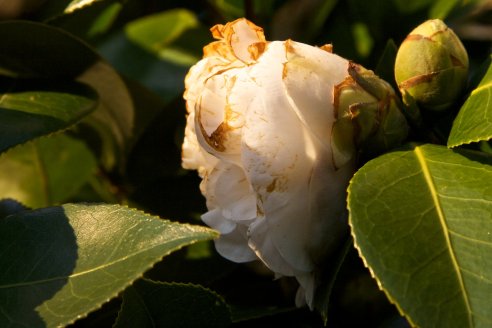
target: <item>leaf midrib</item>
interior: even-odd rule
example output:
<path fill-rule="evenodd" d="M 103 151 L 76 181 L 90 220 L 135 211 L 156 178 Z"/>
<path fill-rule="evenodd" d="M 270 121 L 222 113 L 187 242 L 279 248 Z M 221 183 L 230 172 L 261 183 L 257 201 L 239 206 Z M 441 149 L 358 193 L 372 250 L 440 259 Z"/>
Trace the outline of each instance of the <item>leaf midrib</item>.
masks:
<path fill-rule="evenodd" d="M 105 264 L 97 266 L 97 267 L 85 270 L 81 272 L 77 272 L 66 276 L 61 276 L 44 279 L 5 285 L 0 285 L 0 290 L 3 289 L 36 285 L 45 283 L 49 283 L 54 281 L 74 278 L 100 270 L 104 269 L 122 262 L 146 252 L 154 250 L 156 248 L 166 246 L 170 243 L 180 242 L 189 238 L 189 237 L 170 241 L 164 244 L 155 245 L 155 246 L 141 250 Z M 169 252 L 163 253 L 162 256 L 163 257 L 176 250 L 199 241 L 199 239 L 197 239 L 179 246 L 175 248 L 170 249 Z M 198 238 L 199 236 L 194 237 Z"/>
<path fill-rule="evenodd" d="M 468 318 L 469 327 L 473 327 L 472 311 L 466 290 L 462 274 L 455 253 L 454 253 L 450 237 L 449 229 L 447 225 L 443 209 L 440 202 L 438 193 L 424 154 L 423 153 L 420 147 L 415 147 L 414 151 L 419 164 L 421 167 L 425 181 L 429 189 L 440 223 L 443 229 L 443 232 L 451 260 L 459 282 L 460 288 L 462 291 L 463 299 L 466 307 Z"/>

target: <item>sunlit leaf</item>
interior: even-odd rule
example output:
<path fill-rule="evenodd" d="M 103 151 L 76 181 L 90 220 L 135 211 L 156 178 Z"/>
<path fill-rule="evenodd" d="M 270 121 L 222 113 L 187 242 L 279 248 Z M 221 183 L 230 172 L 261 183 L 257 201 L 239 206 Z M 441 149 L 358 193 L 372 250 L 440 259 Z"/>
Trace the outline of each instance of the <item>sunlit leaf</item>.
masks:
<path fill-rule="evenodd" d="M 103 3 L 108 3 L 116 1 L 114 0 L 59 0 L 57 1 L 46 1 L 44 4 L 36 14 L 38 19 L 44 21 L 50 21 L 54 19 L 58 18 L 62 16 L 69 16 L 74 13 L 82 10 L 86 10 L 96 5 Z"/>
<path fill-rule="evenodd" d="M 141 212 L 116 205 L 69 205 L 22 212 L 8 216 L 0 221 L 0 315 L 0 326 L 51 327 L 64 326 L 86 315 L 114 297 L 139 277 L 156 262 L 171 252 L 196 241 L 211 239 L 217 235 L 214 231 L 203 227 L 178 224 L 147 215 Z"/>
<path fill-rule="evenodd" d="M 101 35 L 109 30 L 118 17 L 123 8 L 121 1 L 115 0 L 110 0 L 106 1 L 97 1 L 93 4 L 84 6 L 79 9 L 77 9 L 70 11 L 66 11 L 61 15 L 55 17 L 49 21 L 50 24 L 63 29 L 74 35 L 87 39 L 91 39 Z"/>
<path fill-rule="evenodd" d="M 413 324 L 420 327 L 488 327 L 492 321 L 492 304 L 489 299 L 492 292 L 492 210 L 492 158 L 479 153 L 450 150 L 442 146 L 424 145 L 415 147 L 411 150 L 389 153 L 369 162 L 355 174 L 349 188 L 348 203 L 351 225 L 356 247 L 384 291 Z"/>
<path fill-rule="evenodd" d="M 228 327 L 231 323 L 229 307 L 220 296 L 208 289 L 197 285 L 178 283 L 171 283 L 155 282 L 143 279 L 136 282 L 126 290 L 123 296 L 123 305 L 114 328 L 131 327 L 224 327 Z"/>
<path fill-rule="evenodd" d="M 58 82 L 47 80 L 25 80 L 0 77 L 0 153 L 11 147 L 43 135 L 49 134 L 67 128 L 76 123 L 95 109 L 97 104 L 97 96 L 94 91 L 82 84 L 68 81 Z"/>
<path fill-rule="evenodd" d="M 185 48 L 181 47 L 172 46 L 173 41 L 177 40 L 186 30 L 197 28 L 199 26 L 199 22 L 194 13 L 184 9 L 174 9 L 135 20 L 126 25 L 125 29 L 127 37 L 133 42 L 162 59 L 166 59 L 171 61 L 188 65 L 194 64 L 199 58 Z M 190 45 L 190 39 L 186 43 Z"/>
<path fill-rule="evenodd" d="M 362 57 L 367 57 L 373 49 L 374 41 L 366 24 L 357 22 L 353 24 L 351 28 L 354 39 L 354 47 L 358 53 Z"/>
<path fill-rule="evenodd" d="M 448 139 L 448 146 L 453 147 L 474 142 L 482 141 L 486 141 L 492 138 L 492 61 L 488 60 L 488 68 L 479 85 L 473 90 L 461 109 L 453 123 L 450 135 Z"/>
<path fill-rule="evenodd" d="M 17 200 L 30 207 L 37 208 L 58 204 L 70 198 L 95 172 L 97 163 L 93 155 L 81 141 L 62 135 L 57 135 L 51 137 L 41 138 L 21 146 L 14 148 L 0 156 L 0 198 L 11 198 Z"/>

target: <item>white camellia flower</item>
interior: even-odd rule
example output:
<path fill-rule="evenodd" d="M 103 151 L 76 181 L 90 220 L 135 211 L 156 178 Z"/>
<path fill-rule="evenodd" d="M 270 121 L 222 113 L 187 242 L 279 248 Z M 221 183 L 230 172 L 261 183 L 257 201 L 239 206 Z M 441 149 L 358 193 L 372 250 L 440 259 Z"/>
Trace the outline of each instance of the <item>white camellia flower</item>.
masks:
<path fill-rule="evenodd" d="M 259 259 L 278 276 L 294 276 L 300 284 L 297 300 L 298 305 L 306 302 L 312 308 L 317 279 L 316 272 L 323 260 L 343 238 L 347 229 L 345 203 L 346 189 L 355 169 L 357 135 L 372 135 L 382 123 L 381 119 L 375 121 L 367 131 L 353 123 L 357 117 L 387 116 L 387 107 L 381 108 L 377 97 L 357 85 L 349 73 L 362 72 L 359 78 L 369 72 L 332 53 L 329 46 L 318 48 L 289 40 L 266 42 L 262 29 L 244 18 L 224 25 L 212 27 L 213 36 L 219 40 L 204 47 L 204 58 L 191 68 L 185 80 L 186 90 L 184 96 L 188 113 L 183 150 L 183 168 L 198 170 L 203 179 L 200 188 L 206 198 L 208 211 L 201 217 L 205 223 L 221 232 L 221 236 L 215 243 L 217 251 L 226 258 L 236 262 L 246 262 Z M 344 90 L 356 100 L 358 107 L 345 106 Z M 377 115 L 359 115 L 359 111 L 376 103 L 376 109 L 366 111 Z"/>

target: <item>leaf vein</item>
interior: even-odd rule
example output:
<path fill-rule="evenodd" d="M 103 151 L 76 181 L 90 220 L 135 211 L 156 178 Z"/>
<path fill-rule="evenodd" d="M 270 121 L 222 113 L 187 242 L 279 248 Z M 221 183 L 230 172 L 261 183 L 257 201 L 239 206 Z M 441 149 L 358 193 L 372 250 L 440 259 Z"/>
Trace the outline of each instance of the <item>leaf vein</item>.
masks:
<path fill-rule="evenodd" d="M 442 206 L 441 206 L 436 187 L 426 159 L 420 147 L 416 147 L 414 151 L 416 155 L 418 163 L 420 164 L 425 181 L 428 187 L 434 204 L 435 204 L 436 212 L 443 230 L 444 237 L 449 250 L 449 254 L 457 276 L 465 305 L 468 313 L 468 317 L 469 327 L 474 327 L 471 306 L 469 301 L 460 267 L 457 260 L 455 252 L 453 250 L 453 246 L 451 242 L 449 231 Z"/>

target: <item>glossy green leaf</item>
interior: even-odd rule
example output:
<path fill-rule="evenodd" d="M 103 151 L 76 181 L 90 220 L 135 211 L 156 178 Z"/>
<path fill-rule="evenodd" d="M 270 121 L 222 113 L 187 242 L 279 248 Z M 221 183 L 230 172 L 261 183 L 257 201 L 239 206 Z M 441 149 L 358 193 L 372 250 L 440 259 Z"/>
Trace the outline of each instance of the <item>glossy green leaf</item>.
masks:
<path fill-rule="evenodd" d="M 79 83 L 71 82 L 57 82 L 45 80 L 25 80 L 0 77 L 0 153 L 9 148 L 40 136 L 49 134 L 67 128 L 76 123 L 95 109 L 97 104 L 97 95 L 88 87 Z"/>
<path fill-rule="evenodd" d="M 176 283 L 155 282 L 145 279 L 137 281 L 124 292 L 123 299 L 123 304 L 114 328 L 133 327 L 210 327 L 228 327 L 231 323 L 229 308 L 223 299 L 214 292 L 199 285 Z"/>
<path fill-rule="evenodd" d="M 1 200 L 0 201 L 0 220 L 9 215 L 17 213 L 26 210 L 28 210 L 28 208 L 19 202 L 15 200 L 11 199 L 3 199 Z"/>
<path fill-rule="evenodd" d="M 394 65 L 398 48 L 393 40 L 389 39 L 387 42 L 385 47 L 380 57 L 374 73 L 387 82 L 390 83 L 395 90 L 398 90 L 395 80 L 394 75 Z"/>
<path fill-rule="evenodd" d="M 197 241 L 214 238 L 217 233 L 207 228 L 175 223 L 148 215 L 139 211 L 116 205 L 82 205 L 68 204 L 61 207 L 48 208 L 14 214 L 0 220 L 0 314 L 0 326 L 49 327 L 64 326 L 86 315 L 117 295 L 164 256 L 175 250 Z"/>
<path fill-rule="evenodd" d="M 166 103 L 180 96 L 184 90 L 184 79 L 188 69 L 187 66 L 178 65 L 172 62 L 160 59 L 129 40 L 124 32 L 120 32 L 112 35 L 103 42 L 99 48 L 100 53 L 121 73 L 139 82 L 160 96 Z M 193 42 L 197 45 L 204 45 L 204 43 Z"/>
<path fill-rule="evenodd" d="M 87 85 L 96 91 L 99 96 L 99 103 L 95 111 L 84 120 L 101 135 L 101 139 L 108 140 L 105 144 L 110 146 L 105 148 L 102 155 L 104 166 L 111 168 L 118 162 L 122 162 L 123 156 L 128 151 L 128 145 L 133 136 L 134 129 L 135 109 L 133 102 L 124 81 L 117 72 L 90 47 L 79 39 L 62 30 L 48 25 L 24 21 L 10 21 L 8 22 L 0 22 L 0 39 L 2 39 L 2 50 L 0 54 L 0 71 L 9 72 L 12 76 L 49 78 L 56 79 L 74 79 Z"/>
<path fill-rule="evenodd" d="M 84 82 L 94 88 L 100 96 L 100 100 L 99 105 L 94 112 L 83 121 L 96 130 L 104 146 L 102 154 L 102 161 L 105 167 L 109 169 L 124 161 L 124 156 L 129 149 L 129 145 L 134 135 L 136 110 L 132 99 L 124 80 L 120 76 L 110 65 L 103 61 L 100 61 L 79 77 L 78 80 Z"/>
<path fill-rule="evenodd" d="M 111 1 L 98 1 L 92 5 L 83 7 L 54 18 L 48 22 L 51 24 L 58 27 L 84 39 L 92 39 L 105 33 L 112 27 L 124 6 L 117 0 L 113 0 Z"/>
<path fill-rule="evenodd" d="M 184 9 L 174 9 L 138 19 L 126 25 L 125 30 L 128 39 L 150 52 L 156 55 L 160 58 L 187 65 L 193 64 L 200 58 L 183 47 L 177 47 L 172 45 L 173 41 L 177 40 L 185 31 L 199 27 L 199 22 L 194 13 Z M 186 42 L 190 45 L 190 39 Z"/>
<path fill-rule="evenodd" d="M 447 17 L 452 10 L 457 6 L 460 1 L 461 0 L 437 0 L 439 1 L 435 1 L 433 5 L 431 6 L 429 14 L 429 18 L 433 18 L 433 19 L 437 18 L 443 20 Z"/>
<path fill-rule="evenodd" d="M 227 21 L 231 21 L 238 18 L 245 16 L 244 1 L 238 0 L 211 0 L 210 2 L 216 9 Z M 267 2 L 266 0 L 261 2 Z"/>
<path fill-rule="evenodd" d="M 489 299 L 492 294 L 492 175 L 492 157 L 487 157 L 480 153 L 450 150 L 442 146 L 424 145 L 415 147 L 411 150 L 389 153 L 369 162 L 355 174 L 348 191 L 349 220 L 356 245 L 362 258 L 390 299 L 413 324 L 420 327 L 486 327 L 492 324 L 492 304 Z"/>
<path fill-rule="evenodd" d="M 76 10 L 78 10 L 91 5 L 97 2 L 101 2 L 103 0 L 72 0 L 69 4 L 65 9 L 65 12 L 72 12 Z"/>
<path fill-rule="evenodd" d="M 306 36 L 311 39 L 318 35 L 322 29 L 323 25 L 327 20 L 332 12 L 338 1 L 339 0 L 324 0 L 320 5 L 318 9 L 313 14 L 311 19 L 307 22 L 308 24 L 306 28 Z"/>
<path fill-rule="evenodd" d="M 486 141 L 492 138 L 492 64 L 492 55 L 488 62 L 488 68 L 480 83 L 472 92 L 460 110 L 453 124 L 448 141 L 448 147 L 453 147 L 474 142 L 482 141 Z"/>
<path fill-rule="evenodd" d="M 64 16 L 68 16 L 83 9 L 85 10 L 101 3 L 113 2 L 115 0 L 59 0 L 57 1 L 47 1 L 40 9 L 36 14 L 38 20 L 45 21 L 50 21 L 59 17 Z"/>
<path fill-rule="evenodd" d="M 44 207 L 64 202 L 76 193 L 89 179 L 95 173 L 97 163 L 93 155 L 81 141 L 62 135 L 56 135 L 45 138 L 41 138 L 21 146 L 12 149 L 0 157 L 0 198 L 11 198 L 17 200 L 30 207 L 35 208 Z"/>
<path fill-rule="evenodd" d="M 0 53 L 0 71 L 10 72 L 13 76 L 28 77 L 53 78 L 63 78 L 67 79 L 76 77 L 89 69 L 101 59 L 89 46 L 62 30 L 43 24 L 26 21 L 4 21 L 0 23 L 0 40 L 2 40 L 2 50 Z"/>

